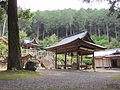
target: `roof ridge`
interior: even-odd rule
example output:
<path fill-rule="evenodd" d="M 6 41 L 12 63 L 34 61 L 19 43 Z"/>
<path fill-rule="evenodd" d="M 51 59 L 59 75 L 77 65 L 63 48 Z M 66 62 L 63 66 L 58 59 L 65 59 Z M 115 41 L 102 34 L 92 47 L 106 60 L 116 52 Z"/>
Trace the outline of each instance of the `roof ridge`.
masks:
<path fill-rule="evenodd" d="M 72 36 L 74 36 L 80 34 L 84 32 L 89 32 L 87 30 L 83 30 L 78 32 L 77 32 L 71 35 L 70 35 L 63 37 L 63 39 L 68 38 Z"/>

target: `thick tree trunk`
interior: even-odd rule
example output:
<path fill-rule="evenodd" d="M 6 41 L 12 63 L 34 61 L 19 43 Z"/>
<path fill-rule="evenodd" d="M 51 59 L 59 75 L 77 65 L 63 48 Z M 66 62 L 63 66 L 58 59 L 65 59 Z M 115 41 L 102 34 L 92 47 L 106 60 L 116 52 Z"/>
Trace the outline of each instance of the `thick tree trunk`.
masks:
<path fill-rule="evenodd" d="M 17 12 L 17 0 L 8 0 L 8 43 L 9 41 L 8 46 L 9 46 L 8 51 L 9 49 L 8 54 L 8 63 L 7 70 L 20 70 L 21 68 L 21 53 L 20 46 L 19 31 L 18 26 L 17 21 L 18 23 Z"/>

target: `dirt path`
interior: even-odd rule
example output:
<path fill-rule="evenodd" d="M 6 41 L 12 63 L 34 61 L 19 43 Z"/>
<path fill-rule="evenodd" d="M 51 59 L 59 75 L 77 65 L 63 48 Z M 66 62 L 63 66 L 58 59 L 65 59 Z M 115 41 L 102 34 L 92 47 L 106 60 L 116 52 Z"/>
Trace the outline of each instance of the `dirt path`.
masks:
<path fill-rule="evenodd" d="M 110 75 L 120 75 L 120 72 L 84 72 L 73 70 L 39 70 L 37 71 L 47 74 L 37 79 L 26 79 L 22 80 L 6 81 L 1 81 L 0 79 L 0 90 L 120 90 L 120 80 L 114 79 L 107 77 Z"/>

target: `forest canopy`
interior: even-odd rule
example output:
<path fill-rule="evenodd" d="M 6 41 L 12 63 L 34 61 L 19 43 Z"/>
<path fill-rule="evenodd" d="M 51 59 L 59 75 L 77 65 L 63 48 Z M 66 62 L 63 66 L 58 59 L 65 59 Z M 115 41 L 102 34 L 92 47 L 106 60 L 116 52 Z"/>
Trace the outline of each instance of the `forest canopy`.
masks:
<path fill-rule="evenodd" d="M 51 43 L 49 44 L 45 44 L 44 47 L 55 44 L 55 43 L 59 41 L 59 38 L 62 38 L 79 33 L 84 30 L 84 31 L 88 31 L 92 37 L 92 38 L 97 44 L 101 45 L 106 46 L 109 48 L 116 48 L 120 47 L 119 41 L 120 41 L 119 36 L 120 38 L 120 19 L 116 17 L 118 16 L 116 15 L 108 16 L 109 12 L 109 10 L 107 9 L 99 9 L 101 10 L 93 9 L 89 9 L 91 8 L 85 9 L 81 8 L 80 10 L 68 9 L 61 10 L 57 10 L 47 11 L 49 10 L 44 11 L 40 11 L 32 12 L 28 9 L 27 10 L 23 10 L 20 8 L 18 8 L 18 12 L 19 26 L 20 32 L 26 34 L 25 37 L 26 38 L 32 39 L 35 38 L 38 40 L 42 40 L 41 43 L 42 44 L 46 43 L 46 40 L 48 40 L 48 43 L 51 41 L 49 37 L 53 37 L 52 34 L 56 35 L 57 39 L 56 38 L 54 42 L 53 40 L 53 44 Z M 3 8 L 0 8 L 2 10 L 0 10 L 2 14 L 0 16 L 0 36 L 6 36 L 8 31 L 7 31 L 6 14 Z M 111 43 L 114 41 L 116 41 L 117 46 L 113 46 L 115 45 Z M 110 43 L 109 45 L 107 44 Z"/>

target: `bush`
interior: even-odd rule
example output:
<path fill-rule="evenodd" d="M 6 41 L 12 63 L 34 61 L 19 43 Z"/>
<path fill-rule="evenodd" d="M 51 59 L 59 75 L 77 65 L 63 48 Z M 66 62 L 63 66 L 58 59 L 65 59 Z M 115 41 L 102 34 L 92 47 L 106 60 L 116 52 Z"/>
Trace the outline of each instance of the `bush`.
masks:
<path fill-rule="evenodd" d="M 6 58 L 8 55 L 8 46 L 4 44 L 4 42 L 0 40 L 0 57 Z"/>
<path fill-rule="evenodd" d="M 92 60 L 88 59 L 86 59 L 82 61 L 84 62 L 84 63 L 88 65 L 92 65 Z"/>
<path fill-rule="evenodd" d="M 25 70 L 35 71 L 38 67 L 39 65 L 39 63 L 31 61 L 28 61 L 25 66 Z"/>
<path fill-rule="evenodd" d="M 92 59 L 91 59 L 84 57 L 83 58 L 83 62 L 88 65 L 92 65 Z"/>

